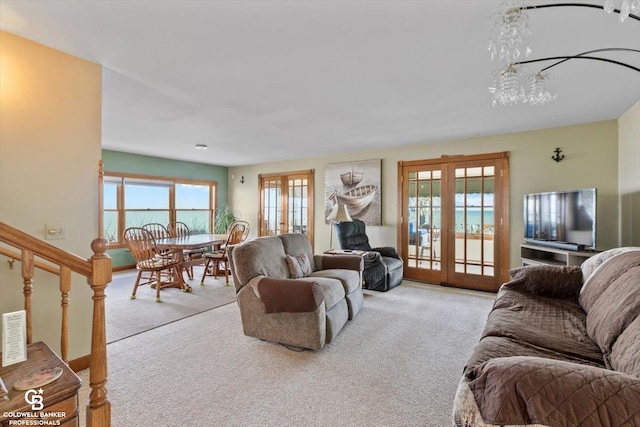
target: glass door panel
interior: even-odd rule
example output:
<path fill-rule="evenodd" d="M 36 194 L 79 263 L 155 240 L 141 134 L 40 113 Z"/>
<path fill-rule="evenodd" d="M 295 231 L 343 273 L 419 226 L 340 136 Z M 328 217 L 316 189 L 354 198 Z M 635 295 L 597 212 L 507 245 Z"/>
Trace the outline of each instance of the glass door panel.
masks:
<path fill-rule="evenodd" d="M 456 179 L 455 184 L 455 269 L 456 273 L 484 276 L 493 276 L 494 270 L 493 228 L 494 168 L 490 167 L 455 168 Z"/>
<path fill-rule="evenodd" d="M 308 213 L 308 197 L 307 193 L 308 183 L 307 179 L 298 177 L 299 178 L 290 178 L 288 182 L 289 193 L 288 208 L 288 222 L 287 233 L 299 233 L 307 235 L 308 227 L 307 221 Z"/>
<path fill-rule="evenodd" d="M 314 174 L 313 170 L 268 175 L 259 176 L 260 188 L 260 227 L 259 236 L 273 236 L 285 233 L 300 233 L 306 235 L 313 243 L 313 190 Z"/>
<path fill-rule="evenodd" d="M 264 179 L 262 187 L 262 219 L 260 236 L 275 236 L 282 233 L 282 214 L 283 210 L 281 201 L 282 189 L 282 181 L 278 178 L 273 178 L 269 179 Z"/>
<path fill-rule="evenodd" d="M 425 168 L 411 171 L 407 174 L 407 203 L 405 210 L 407 219 L 405 232 L 407 236 L 406 245 L 408 277 L 412 277 L 421 280 L 429 280 L 439 275 L 442 268 L 441 261 L 442 250 L 441 246 L 442 210 L 442 170 L 437 169 L 431 170 Z"/>

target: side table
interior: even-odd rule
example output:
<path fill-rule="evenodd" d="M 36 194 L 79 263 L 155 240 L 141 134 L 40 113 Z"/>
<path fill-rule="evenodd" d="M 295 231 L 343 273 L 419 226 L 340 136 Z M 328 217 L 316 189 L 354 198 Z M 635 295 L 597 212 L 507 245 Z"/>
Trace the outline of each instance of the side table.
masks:
<path fill-rule="evenodd" d="M 12 425 L 58 425 L 66 427 L 75 427 L 79 426 L 78 413 L 78 399 L 77 394 L 81 384 L 80 378 L 42 341 L 28 345 L 27 351 L 27 360 L 10 366 L 0 368 L 0 375 L 8 391 L 8 400 L 0 399 L 0 426 L 4 427 Z M 60 378 L 46 385 L 39 387 L 37 391 L 42 390 L 41 394 L 30 394 L 42 398 L 41 404 L 37 402 L 33 405 L 25 401 L 27 391 L 20 391 L 13 389 L 14 383 L 26 374 L 54 367 L 61 367 L 63 372 Z M 43 420 L 44 424 L 38 424 L 38 420 Z M 35 420 L 32 424 L 25 420 Z"/>
<path fill-rule="evenodd" d="M 324 254 L 337 255 L 357 255 L 362 256 L 368 252 L 360 250 L 337 249 L 331 249 L 323 252 Z"/>

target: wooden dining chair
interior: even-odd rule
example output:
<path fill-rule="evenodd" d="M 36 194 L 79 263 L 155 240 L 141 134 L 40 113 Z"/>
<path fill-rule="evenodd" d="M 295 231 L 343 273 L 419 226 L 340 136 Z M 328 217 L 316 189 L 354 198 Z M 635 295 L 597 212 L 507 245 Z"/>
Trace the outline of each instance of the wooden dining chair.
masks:
<path fill-rule="evenodd" d="M 166 238 L 170 237 L 169 233 L 167 229 L 163 224 L 157 223 L 149 223 L 142 226 L 142 228 L 146 230 L 151 233 L 154 239 L 159 239 Z"/>
<path fill-rule="evenodd" d="M 204 265 L 206 262 L 204 255 L 207 251 L 207 247 L 200 248 L 190 249 L 182 251 L 185 261 L 193 261 L 189 265 L 184 267 L 184 269 L 187 273 L 189 280 L 193 280 L 193 265 Z M 180 237 L 189 236 L 191 233 L 189 227 L 183 222 L 176 221 L 174 222 L 170 222 L 166 227 L 170 237 Z"/>
<path fill-rule="evenodd" d="M 154 239 L 159 239 L 168 238 L 169 236 L 167 228 L 161 223 L 148 223 L 142 226 L 142 228 L 150 232 Z M 143 280 L 151 280 L 154 278 L 154 274 L 152 272 L 147 278 L 143 273 Z M 164 249 L 158 249 L 161 253 L 167 251 Z M 164 275 L 168 274 L 167 270 L 162 272 L 163 276 Z"/>
<path fill-rule="evenodd" d="M 220 268 L 224 269 L 226 284 L 228 287 L 229 283 L 229 266 L 227 248 L 234 245 L 241 243 L 247 239 L 251 225 L 246 221 L 234 221 L 229 227 L 227 231 L 227 236 L 224 244 L 218 249 L 211 252 L 205 253 L 206 263 L 201 282 L 201 284 L 204 284 L 204 280 L 210 268 L 215 279 Z"/>
<path fill-rule="evenodd" d="M 135 299 L 138 286 L 148 284 L 152 285 L 155 284 L 156 292 L 156 302 L 160 302 L 160 291 L 162 287 L 170 282 L 178 280 L 181 284 L 181 288 L 184 290 L 181 279 L 183 256 L 181 250 L 167 250 L 160 252 L 157 247 L 153 235 L 148 230 L 138 227 L 133 227 L 125 230 L 124 235 L 124 239 L 128 247 L 136 262 L 136 267 L 138 274 L 132 292 L 131 299 Z M 145 278 L 146 282 L 140 283 L 144 273 L 149 273 L 149 276 Z"/>

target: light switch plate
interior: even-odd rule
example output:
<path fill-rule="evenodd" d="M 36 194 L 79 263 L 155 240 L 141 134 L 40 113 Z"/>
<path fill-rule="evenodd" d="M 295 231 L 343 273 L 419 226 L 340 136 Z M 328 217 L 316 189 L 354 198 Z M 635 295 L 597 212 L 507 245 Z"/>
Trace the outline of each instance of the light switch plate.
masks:
<path fill-rule="evenodd" d="M 45 225 L 45 240 L 67 239 L 67 225 L 63 223 L 50 223 Z"/>

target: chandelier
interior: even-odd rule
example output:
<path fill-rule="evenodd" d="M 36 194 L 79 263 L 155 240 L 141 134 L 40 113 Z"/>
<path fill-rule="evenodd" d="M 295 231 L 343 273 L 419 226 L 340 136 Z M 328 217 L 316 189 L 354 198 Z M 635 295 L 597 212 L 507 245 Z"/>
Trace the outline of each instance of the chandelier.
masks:
<path fill-rule="evenodd" d="M 640 12 L 640 0 L 622 0 L 621 6 L 619 10 L 620 16 L 619 18 L 620 22 L 624 22 L 631 14 L 635 14 Z M 603 7 L 604 11 L 609 14 L 616 11 L 615 6 L 615 0 L 605 0 Z"/>
<path fill-rule="evenodd" d="M 502 9 L 497 13 L 488 47 L 492 60 L 496 59 L 504 64 L 501 68 L 493 72 L 493 85 L 488 89 L 492 96 L 492 107 L 499 105 L 505 106 L 517 104 L 543 105 L 557 98 L 557 94 L 547 86 L 552 77 L 546 70 L 572 59 L 585 59 L 603 61 L 624 66 L 639 72 L 639 68 L 614 60 L 590 55 L 594 53 L 613 51 L 624 51 L 640 53 L 640 50 L 624 48 L 609 48 L 592 50 L 574 55 L 526 60 L 532 52 L 528 42 L 530 34 L 528 10 L 536 9 L 571 6 L 601 9 L 608 13 L 619 13 L 619 22 L 623 22 L 630 17 L 640 22 L 640 17 L 635 14 L 640 12 L 640 0 L 623 0 L 620 9 L 616 9 L 615 0 L 606 0 L 603 6 L 580 3 L 561 3 L 532 6 L 527 6 L 520 0 L 503 3 Z M 524 75 L 524 64 L 553 60 L 558 61 L 530 75 Z"/>

